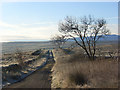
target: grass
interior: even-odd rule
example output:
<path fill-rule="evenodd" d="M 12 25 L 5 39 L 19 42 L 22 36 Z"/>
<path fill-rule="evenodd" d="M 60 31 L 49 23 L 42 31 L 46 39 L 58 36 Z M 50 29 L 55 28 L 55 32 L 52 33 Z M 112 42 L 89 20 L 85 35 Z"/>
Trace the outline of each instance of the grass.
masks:
<path fill-rule="evenodd" d="M 101 61 L 97 60 L 99 61 L 92 61 L 80 62 L 72 63 L 76 68 L 69 72 L 76 74 L 76 72 L 78 72 L 84 75 L 84 79 L 85 78 L 89 81 L 87 82 L 88 86 L 90 86 L 96 88 L 113 88 L 118 86 L 117 81 L 118 83 L 118 77 L 117 79 L 118 75 L 118 69 L 117 65 L 118 66 L 117 62 L 112 61 L 110 60 L 111 61 L 99 60 Z"/>
<path fill-rule="evenodd" d="M 42 60 L 41 58 L 43 57 L 44 53 L 40 54 L 36 56 L 35 57 L 30 54 L 27 55 L 23 52 L 17 51 L 17 55 L 15 59 L 17 63 L 15 64 L 11 64 L 2 68 L 2 81 L 7 81 L 9 79 L 17 80 L 21 78 L 22 73 L 25 73 L 22 71 L 26 71 L 28 73 L 27 71 L 30 71 L 28 69 L 34 68 L 34 65 L 36 68 L 39 63 L 41 65 L 43 61 Z M 11 55 L 11 57 L 13 60 L 16 54 L 15 55 Z M 24 57 L 27 56 L 26 60 L 23 59 L 23 57 Z M 27 60 L 30 58 L 33 57 L 34 59 Z"/>
<path fill-rule="evenodd" d="M 88 82 L 87 77 L 86 78 L 84 74 L 79 72 L 75 72 L 75 73 L 72 72 L 70 73 L 68 79 L 69 77 L 70 82 L 74 83 L 76 85 L 80 85 L 84 86 L 82 85 L 87 84 L 87 80 Z"/>
<path fill-rule="evenodd" d="M 82 53 L 78 53 L 78 52 L 74 54 L 70 55 L 63 54 L 59 49 L 58 51 L 54 51 L 54 52 L 56 59 L 56 63 L 53 69 L 53 78 L 52 87 L 55 88 L 78 88 L 76 87 L 83 88 L 117 88 L 118 86 L 118 61 L 116 60 L 112 60 L 111 58 L 107 59 L 98 59 L 94 61 L 91 61 L 86 58 Z"/>

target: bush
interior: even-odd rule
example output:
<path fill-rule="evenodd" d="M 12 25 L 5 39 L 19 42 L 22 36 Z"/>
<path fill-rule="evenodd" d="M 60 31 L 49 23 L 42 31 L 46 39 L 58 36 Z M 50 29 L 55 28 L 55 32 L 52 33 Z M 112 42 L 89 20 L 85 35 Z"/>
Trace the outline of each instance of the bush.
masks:
<path fill-rule="evenodd" d="M 19 75 L 11 75 L 10 77 L 15 80 L 17 80 L 21 78 L 21 76 Z"/>
<path fill-rule="evenodd" d="M 23 50 L 17 49 L 15 54 L 15 58 L 20 66 L 23 67 L 24 66 L 25 56 L 24 58 L 24 53 L 21 51 Z"/>
<path fill-rule="evenodd" d="M 39 50 L 37 50 L 30 55 L 39 55 L 43 52 L 42 51 L 40 48 Z"/>
<path fill-rule="evenodd" d="M 86 85 L 88 80 L 87 77 L 85 75 L 79 72 L 77 72 L 69 74 L 69 78 L 70 82 L 72 82 L 76 85 L 82 85 L 82 87 L 85 83 Z"/>
<path fill-rule="evenodd" d="M 87 61 L 88 59 L 84 54 L 80 53 L 74 53 L 76 54 L 72 54 L 69 59 L 69 62 L 74 63 L 74 62 L 83 61 Z"/>
<path fill-rule="evenodd" d="M 65 54 L 69 54 L 73 53 L 73 51 L 69 49 L 62 49 Z"/>

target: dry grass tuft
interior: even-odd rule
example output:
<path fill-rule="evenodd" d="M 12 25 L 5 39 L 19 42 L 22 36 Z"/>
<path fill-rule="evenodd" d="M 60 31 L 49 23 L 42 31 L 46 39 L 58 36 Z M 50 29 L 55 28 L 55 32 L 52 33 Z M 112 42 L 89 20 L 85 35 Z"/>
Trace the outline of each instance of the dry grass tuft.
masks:
<path fill-rule="evenodd" d="M 81 85 L 84 86 L 82 85 L 87 84 L 87 80 L 88 81 L 86 76 L 84 74 L 79 72 L 74 72 L 76 73 L 70 73 L 68 79 L 69 77 L 70 82 L 75 84 L 76 85 Z"/>

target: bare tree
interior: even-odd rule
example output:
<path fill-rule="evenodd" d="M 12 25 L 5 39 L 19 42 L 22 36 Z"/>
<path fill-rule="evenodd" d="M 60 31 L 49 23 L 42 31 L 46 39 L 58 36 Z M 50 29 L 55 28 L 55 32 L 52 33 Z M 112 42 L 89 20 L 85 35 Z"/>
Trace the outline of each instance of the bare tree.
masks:
<path fill-rule="evenodd" d="M 83 18 L 78 19 L 71 17 L 67 16 L 64 20 L 65 21 L 61 21 L 59 24 L 59 32 L 60 32 L 68 38 L 73 38 L 76 43 L 81 47 L 83 48 L 89 58 L 89 59 L 93 59 L 94 61 L 95 57 L 96 49 L 96 45 L 97 41 L 105 35 L 109 34 L 109 30 L 106 27 L 106 20 L 104 19 L 95 19 L 89 15 L 89 17 L 84 16 Z"/>
<path fill-rule="evenodd" d="M 62 49 L 63 44 L 66 42 L 65 36 L 61 35 L 55 35 L 57 36 L 53 36 L 51 39 L 52 43 L 56 45 L 54 46 L 56 46 L 61 49 Z"/>

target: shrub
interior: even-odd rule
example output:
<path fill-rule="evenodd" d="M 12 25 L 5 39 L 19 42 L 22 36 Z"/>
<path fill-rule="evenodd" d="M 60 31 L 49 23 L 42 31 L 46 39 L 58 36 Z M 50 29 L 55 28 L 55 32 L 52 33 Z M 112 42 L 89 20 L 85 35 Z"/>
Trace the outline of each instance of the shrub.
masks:
<path fill-rule="evenodd" d="M 23 67 L 24 65 L 24 61 L 25 61 L 23 52 L 21 51 L 23 50 L 17 49 L 15 54 L 15 58 L 20 66 Z"/>
<path fill-rule="evenodd" d="M 84 54 L 80 53 L 74 53 L 76 54 L 72 54 L 69 59 L 69 62 L 73 63 L 79 61 L 87 61 L 88 59 Z"/>
<path fill-rule="evenodd" d="M 69 78 L 70 82 L 72 82 L 76 85 L 81 85 L 84 86 L 82 85 L 87 84 L 87 80 L 88 81 L 86 76 L 82 73 L 78 72 L 73 73 L 69 74 Z"/>
<path fill-rule="evenodd" d="M 10 76 L 11 78 L 12 79 L 17 80 L 21 78 L 21 76 L 20 75 L 16 75 L 14 74 Z"/>
<path fill-rule="evenodd" d="M 65 54 L 69 54 L 73 53 L 73 51 L 69 49 L 62 49 Z"/>

